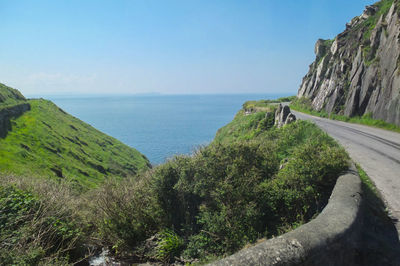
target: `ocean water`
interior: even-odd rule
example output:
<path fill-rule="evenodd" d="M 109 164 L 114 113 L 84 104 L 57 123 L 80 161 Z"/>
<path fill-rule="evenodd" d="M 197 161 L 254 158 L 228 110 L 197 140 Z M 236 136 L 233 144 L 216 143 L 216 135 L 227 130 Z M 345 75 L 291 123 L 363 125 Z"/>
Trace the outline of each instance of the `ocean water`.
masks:
<path fill-rule="evenodd" d="M 288 95 L 256 94 L 249 95 L 166 95 L 146 96 L 124 95 L 102 96 L 41 96 L 50 100 L 69 113 L 107 134 L 138 150 L 146 156 L 154 166 L 177 154 L 190 154 L 198 146 L 208 144 L 214 137 L 218 129 L 230 122 L 246 100 L 273 99 Z"/>

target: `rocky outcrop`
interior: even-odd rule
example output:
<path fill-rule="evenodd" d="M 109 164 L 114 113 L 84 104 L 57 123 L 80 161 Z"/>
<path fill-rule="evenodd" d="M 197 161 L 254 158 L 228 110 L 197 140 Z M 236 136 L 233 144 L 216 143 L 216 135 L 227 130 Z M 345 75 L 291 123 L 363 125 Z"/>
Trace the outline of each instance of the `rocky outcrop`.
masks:
<path fill-rule="evenodd" d="M 334 40 L 318 40 L 315 47 L 316 60 L 311 64 L 308 74 L 304 77 L 297 96 L 311 99 L 313 109 L 319 111 L 323 110 L 327 112 L 350 116 L 362 115 L 370 113 L 374 119 L 381 119 L 394 124 L 400 125 L 400 14 L 400 0 L 383 0 L 373 5 L 367 7 L 362 15 L 354 18 L 346 26 L 345 31 L 336 36 Z"/>
<path fill-rule="evenodd" d="M 285 105 L 286 106 L 282 106 L 282 104 L 279 104 L 279 105 L 275 112 L 275 126 L 277 126 L 279 128 L 285 125 L 293 122 L 296 121 L 296 116 L 290 112 L 290 110 L 289 106 Z"/>
<path fill-rule="evenodd" d="M 28 110 L 30 110 L 30 106 L 29 103 L 21 103 L 23 104 L 18 104 L 13 106 L 5 107 L 1 109 L 0 110 L 0 138 L 5 138 L 7 135 L 8 131 L 12 130 L 11 129 L 11 123 L 10 119 L 18 117 Z"/>

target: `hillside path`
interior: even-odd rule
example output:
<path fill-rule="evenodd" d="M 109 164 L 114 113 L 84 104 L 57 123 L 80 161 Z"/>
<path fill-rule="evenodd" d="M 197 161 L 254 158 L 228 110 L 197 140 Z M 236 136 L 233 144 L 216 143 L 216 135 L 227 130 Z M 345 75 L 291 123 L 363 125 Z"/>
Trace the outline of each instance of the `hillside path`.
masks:
<path fill-rule="evenodd" d="M 398 232 L 400 233 L 400 140 L 400 134 L 393 132 L 366 126 L 322 118 L 309 115 L 292 110 L 298 119 L 313 121 L 322 129 L 344 146 L 352 159 L 359 164 L 373 181 L 378 189 L 381 193 L 389 209 L 391 218 L 393 219 Z"/>

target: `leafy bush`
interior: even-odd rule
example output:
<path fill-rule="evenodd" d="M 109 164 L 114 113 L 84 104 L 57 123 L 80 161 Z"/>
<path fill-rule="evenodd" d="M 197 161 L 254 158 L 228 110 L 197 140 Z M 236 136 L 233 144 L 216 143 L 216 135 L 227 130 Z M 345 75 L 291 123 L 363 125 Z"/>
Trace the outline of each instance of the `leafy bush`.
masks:
<path fill-rule="evenodd" d="M 163 231 L 159 233 L 160 240 L 159 240 L 157 244 L 156 250 L 157 256 L 156 254 L 157 259 L 158 259 L 165 262 L 170 260 L 174 258 L 174 256 L 178 256 L 184 244 L 184 241 L 174 232 L 170 230 L 163 230 Z"/>
<path fill-rule="evenodd" d="M 162 214 L 153 191 L 147 174 L 137 178 L 129 178 L 121 180 L 113 179 L 107 181 L 97 189 L 92 192 L 89 197 L 89 221 L 94 224 L 98 231 L 100 237 L 104 245 L 112 247 L 115 254 L 135 246 L 152 234 L 158 231 L 161 225 L 162 218 Z"/>
<path fill-rule="evenodd" d="M 301 223 L 308 220 L 325 206 L 339 173 L 347 168 L 349 159 L 342 148 L 335 145 L 330 137 L 325 134 L 320 134 L 311 139 L 307 139 L 305 143 L 296 147 L 284 167 L 277 174 L 270 184 L 261 184 L 272 189 L 270 190 L 266 189 L 267 194 L 263 200 L 273 204 L 272 209 L 277 211 L 276 217 L 280 217 L 277 225 L 270 224 L 269 228 L 281 227 L 284 223 L 292 224 Z"/>

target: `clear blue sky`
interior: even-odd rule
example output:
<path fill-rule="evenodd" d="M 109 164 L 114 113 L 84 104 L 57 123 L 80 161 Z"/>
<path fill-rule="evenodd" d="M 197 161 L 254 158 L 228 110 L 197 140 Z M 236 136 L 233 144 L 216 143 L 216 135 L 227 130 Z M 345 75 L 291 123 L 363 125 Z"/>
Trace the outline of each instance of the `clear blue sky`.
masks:
<path fill-rule="evenodd" d="M 296 93 L 302 78 L 307 72 L 309 64 L 314 60 L 314 44 L 318 38 L 332 38 L 345 29 L 345 22 L 362 13 L 364 6 L 376 2 L 368 0 L 196 0 L 148 0 L 114 1 L 53 0 L 45 1 L 17 0 L 0 0 L 0 82 L 18 88 L 23 94 L 112 93 L 149 93 L 154 92 L 174 94 L 215 93 Z"/>

